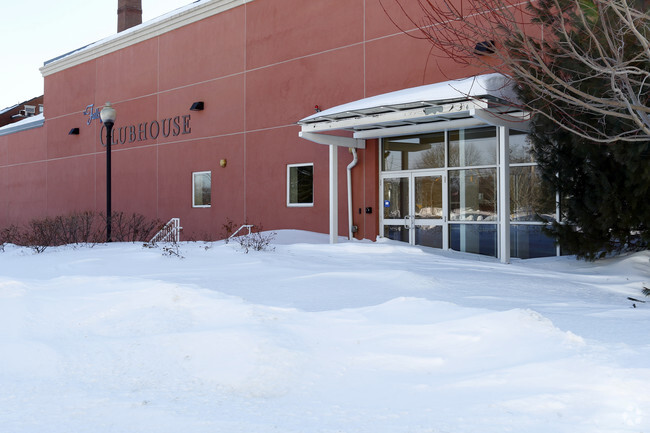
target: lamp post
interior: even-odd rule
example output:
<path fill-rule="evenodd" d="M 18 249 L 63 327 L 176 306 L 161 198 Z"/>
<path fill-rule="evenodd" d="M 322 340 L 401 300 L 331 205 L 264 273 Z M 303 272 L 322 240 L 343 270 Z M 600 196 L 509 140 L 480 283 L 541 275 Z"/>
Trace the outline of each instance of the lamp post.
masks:
<path fill-rule="evenodd" d="M 111 217 L 112 213 L 111 206 L 111 153 L 112 131 L 116 117 L 116 111 L 112 106 L 110 102 L 107 102 L 100 112 L 100 117 L 102 122 L 106 128 L 106 209 L 106 242 L 111 242 Z"/>

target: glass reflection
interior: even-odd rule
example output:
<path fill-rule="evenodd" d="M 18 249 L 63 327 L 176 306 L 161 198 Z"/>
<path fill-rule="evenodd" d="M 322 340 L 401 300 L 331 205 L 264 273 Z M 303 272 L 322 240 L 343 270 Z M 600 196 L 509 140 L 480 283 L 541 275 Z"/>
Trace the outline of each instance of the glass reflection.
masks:
<path fill-rule="evenodd" d="M 535 161 L 532 150 L 532 144 L 529 142 L 527 134 L 519 131 L 510 130 L 509 141 L 509 160 L 511 164 L 516 163 L 534 163 Z"/>
<path fill-rule="evenodd" d="M 495 165 L 497 160 L 497 151 L 496 128 L 492 127 L 482 128 L 449 131 L 449 167 L 458 167 L 488 165 Z"/>
<path fill-rule="evenodd" d="M 497 226 L 494 224 L 450 224 L 449 228 L 450 236 L 450 248 L 457 251 L 493 256 L 497 256 Z"/>
<path fill-rule="evenodd" d="M 415 219 L 442 219 L 443 215 L 443 201 L 442 176 L 419 176 L 415 178 L 415 212 Z"/>
<path fill-rule="evenodd" d="M 510 167 L 510 215 L 511 221 L 550 221 L 554 220 L 556 211 L 555 194 L 542 184 L 538 167 L 534 166 Z"/>
<path fill-rule="evenodd" d="M 489 221 L 497 219 L 497 192 L 496 169 L 489 168 L 487 169 L 477 169 L 455 170 L 449 172 L 449 220 L 454 221 Z"/>
<path fill-rule="evenodd" d="M 409 202 L 409 179 L 405 177 L 401 178 L 388 178 L 384 179 L 384 219 L 396 219 L 403 218 L 408 214 Z"/>
<path fill-rule="evenodd" d="M 409 242 L 409 229 L 401 225 L 385 225 L 384 228 L 384 237 L 393 240 L 404 242 Z"/>
<path fill-rule="evenodd" d="M 387 171 L 412 170 L 418 169 L 437 168 L 444 167 L 445 157 L 445 145 L 443 132 L 414 136 L 408 136 L 384 139 L 383 151 L 382 170 Z"/>
<path fill-rule="evenodd" d="M 418 245 L 436 248 L 442 248 L 443 243 L 442 240 L 442 225 L 433 226 L 435 225 L 423 225 L 421 226 L 415 226 L 415 244 Z"/>
<path fill-rule="evenodd" d="M 556 256 L 556 248 L 554 240 L 543 233 L 542 225 L 512 225 L 510 229 L 511 237 L 511 256 L 523 259 Z"/>

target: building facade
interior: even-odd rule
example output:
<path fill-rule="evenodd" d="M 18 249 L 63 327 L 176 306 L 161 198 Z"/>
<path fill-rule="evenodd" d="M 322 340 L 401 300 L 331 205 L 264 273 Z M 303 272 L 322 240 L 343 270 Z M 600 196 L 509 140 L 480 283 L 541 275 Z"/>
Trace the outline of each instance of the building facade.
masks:
<path fill-rule="evenodd" d="M 333 242 L 341 235 L 370 240 L 382 236 L 417 244 L 497 256 L 506 262 L 510 256 L 527 257 L 555 254 L 554 243 L 539 233 L 540 222 L 530 208 L 531 200 L 539 200 L 534 165 L 524 139 L 525 125 L 518 113 L 494 113 L 492 105 L 498 98 L 488 89 L 479 95 L 466 95 L 447 81 L 475 76 L 478 71 L 453 65 L 431 53 L 429 44 L 399 30 L 389 16 L 399 21 L 398 11 L 385 10 L 379 0 L 202 0 L 44 64 L 46 115 L 42 122 L 16 132 L 0 134 L 0 226 L 23 223 L 32 218 L 84 210 L 104 210 L 106 183 L 105 134 L 97 111 L 109 100 L 117 111 L 112 147 L 112 209 L 163 219 L 180 217 L 186 238 L 216 239 L 226 222 L 261 224 L 265 229 L 301 229 L 331 234 Z M 389 100 L 390 94 L 435 83 L 433 96 Z M 386 111 L 371 105 L 374 96 L 390 107 Z M 355 112 L 345 106 L 356 101 L 362 107 Z M 553 196 L 547 214 L 556 215 Z"/>
<path fill-rule="evenodd" d="M 41 96 L 35 97 L 10 107 L 0 110 L 0 128 L 7 125 L 18 122 L 24 119 L 44 113 L 43 96 L 42 94 Z"/>

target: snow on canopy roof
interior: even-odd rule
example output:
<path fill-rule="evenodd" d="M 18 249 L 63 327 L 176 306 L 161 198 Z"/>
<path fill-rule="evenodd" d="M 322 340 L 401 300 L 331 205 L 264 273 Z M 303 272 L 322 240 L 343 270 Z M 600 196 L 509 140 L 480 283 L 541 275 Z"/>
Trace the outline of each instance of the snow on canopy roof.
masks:
<path fill-rule="evenodd" d="M 383 107 L 399 109 L 413 108 L 417 106 L 428 105 L 486 97 L 503 101 L 515 101 L 516 97 L 510 77 L 493 72 L 492 74 L 479 75 L 458 80 L 454 80 L 411 88 L 374 96 L 337 106 L 314 114 L 300 120 L 299 124 L 316 122 L 326 120 L 331 116 L 335 116 L 342 113 L 353 113 L 373 110 Z"/>

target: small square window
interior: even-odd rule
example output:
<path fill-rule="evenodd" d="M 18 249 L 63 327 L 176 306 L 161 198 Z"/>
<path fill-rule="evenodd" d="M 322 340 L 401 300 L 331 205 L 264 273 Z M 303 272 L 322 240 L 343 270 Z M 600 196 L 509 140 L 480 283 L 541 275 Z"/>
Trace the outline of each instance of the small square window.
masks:
<path fill-rule="evenodd" d="M 192 173 L 192 187 L 193 207 L 210 207 L 211 203 L 211 173 L 209 170 L 204 172 L 196 172 Z"/>
<path fill-rule="evenodd" d="M 309 163 L 307 164 L 292 164 L 287 166 L 287 206 L 298 207 L 313 206 L 313 163 Z"/>

